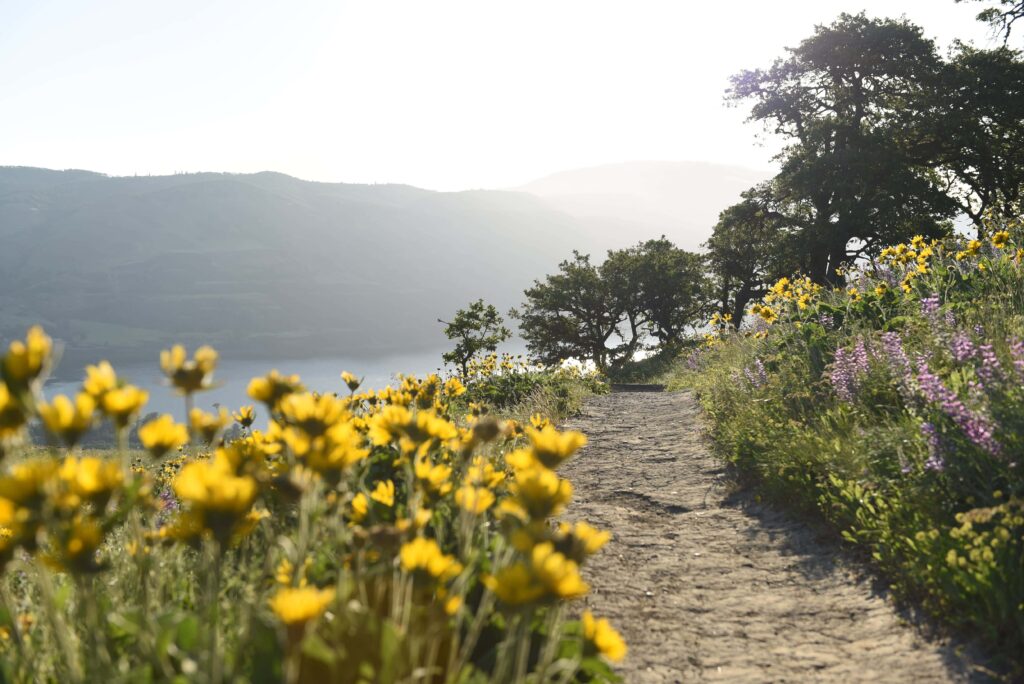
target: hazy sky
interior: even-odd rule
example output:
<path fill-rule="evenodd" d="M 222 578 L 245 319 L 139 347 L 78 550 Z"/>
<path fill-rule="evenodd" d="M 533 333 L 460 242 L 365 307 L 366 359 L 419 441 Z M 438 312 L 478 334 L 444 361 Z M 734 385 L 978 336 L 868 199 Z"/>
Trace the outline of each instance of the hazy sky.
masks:
<path fill-rule="evenodd" d="M 563 169 L 627 160 L 702 160 L 769 169 L 772 148 L 755 144 L 756 126 L 742 123 L 745 111 L 725 108 L 721 99 L 729 74 L 764 65 L 843 11 L 910 17 L 945 47 L 954 36 L 988 44 L 987 28 L 972 19 L 980 7 L 946 0 L 617 0 L 363 0 L 226 1 L 203 0 L 0 0 L 0 164 L 89 169 L 119 175 L 206 170 L 246 172 L 270 169 L 317 181 L 402 182 L 440 190 L 511 186 Z"/>

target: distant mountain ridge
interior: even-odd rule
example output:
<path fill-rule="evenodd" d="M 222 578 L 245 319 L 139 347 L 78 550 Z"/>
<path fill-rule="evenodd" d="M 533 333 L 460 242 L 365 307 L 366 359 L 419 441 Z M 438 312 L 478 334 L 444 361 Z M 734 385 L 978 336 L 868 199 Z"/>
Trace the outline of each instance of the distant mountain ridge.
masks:
<path fill-rule="evenodd" d="M 0 343 L 23 334 L 26 326 L 38 322 L 65 345 L 62 373 L 77 373 L 82 363 L 106 357 L 114 361 L 154 361 L 158 350 L 174 342 L 216 345 L 227 357 L 281 359 L 298 357 L 367 356 L 440 349 L 447 344 L 436 321 L 481 296 L 504 310 L 520 302 L 524 288 L 555 269 L 575 249 L 601 259 L 605 251 L 664 234 L 684 248 L 696 249 L 710 233 L 719 211 L 769 173 L 709 164 L 682 162 L 632 162 L 557 173 L 515 189 L 436 192 L 399 184 L 366 185 L 305 181 L 272 171 L 252 174 L 203 173 L 162 176 L 114 177 L 82 170 L 57 171 L 27 167 L 0 167 Z"/>
<path fill-rule="evenodd" d="M 561 210 L 586 226 L 589 240 L 600 249 L 621 247 L 624 234 L 654 237 L 663 234 L 681 247 L 696 251 L 709 236 L 720 211 L 740 200 L 741 192 L 772 176 L 771 172 L 704 162 L 639 161 L 603 165 L 560 172 L 539 179 L 514 189 L 537 195 L 554 208 Z"/>
<path fill-rule="evenodd" d="M 442 194 L 403 185 L 360 185 L 307 182 L 277 173 L 114 177 L 88 172 L 2 167 L 0 175 L 0 339 L 21 335 L 28 324 L 40 322 L 66 345 L 67 366 L 94 359 L 151 360 L 157 350 L 173 342 L 213 344 L 235 357 L 268 358 L 297 356 L 370 355 L 440 347 L 445 343 L 436 320 L 480 296 L 505 308 L 518 302 L 523 289 L 586 240 L 577 223 L 530 194 L 487 190 Z"/>

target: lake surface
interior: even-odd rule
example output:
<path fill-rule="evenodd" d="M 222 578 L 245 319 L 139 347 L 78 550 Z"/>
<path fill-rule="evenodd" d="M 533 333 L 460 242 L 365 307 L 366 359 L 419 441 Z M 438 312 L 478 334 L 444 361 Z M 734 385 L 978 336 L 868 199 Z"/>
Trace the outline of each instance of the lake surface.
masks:
<path fill-rule="evenodd" d="M 345 370 L 365 379 L 361 389 L 379 389 L 394 382 L 395 373 L 425 375 L 443 369 L 441 351 L 411 353 L 377 358 L 347 358 L 341 357 L 317 359 L 273 360 L 241 360 L 221 359 L 214 376 L 217 385 L 214 389 L 196 394 L 196 405 L 209 411 L 216 402 L 232 411 L 246 404 L 256 404 L 247 395 L 247 386 L 252 378 L 264 375 L 273 368 L 285 374 L 298 374 L 308 389 L 324 393 L 331 392 L 347 395 L 348 391 L 339 374 Z M 151 412 L 170 413 L 180 420 L 185 420 L 184 399 L 172 391 L 161 372 L 158 363 L 132 364 L 114 365 L 120 377 L 147 390 L 150 394 L 149 401 L 142 414 Z M 56 381 L 45 384 L 44 393 L 49 399 L 58 394 L 71 395 L 80 390 L 80 381 Z M 266 416 L 258 415 L 257 423 L 264 426 Z"/>

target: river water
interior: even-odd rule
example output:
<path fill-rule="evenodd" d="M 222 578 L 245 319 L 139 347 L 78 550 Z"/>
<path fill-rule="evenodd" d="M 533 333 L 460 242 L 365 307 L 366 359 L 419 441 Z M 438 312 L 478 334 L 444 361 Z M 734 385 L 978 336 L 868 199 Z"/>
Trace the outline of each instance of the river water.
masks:
<path fill-rule="evenodd" d="M 256 403 L 247 397 L 247 386 L 251 378 L 264 375 L 273 368 L 285 374 L 298 374 L 308 389 L 324 393 L 331 392 L 347 395 L 348 391 L 339 375 L 344 370 L 364 379 L 363 388 L 379 389 L 393 382 L 396 373 L 423 375 L 442 370 L 441 351 L 423 351 L 376 358 L 351 358 L 337 357 L 317 359 L 267 360 L 241 360 L 221 359 L 214 375 L 216 387 L 195 395 L 197 406 L 210 411 L 216 403 L 233 411 L 243 405 Z M 184 400 L 168 387 L 157 363 L 115 365 L 115 369 L 120 377 L 147 390 L 151 396 L 142 414 L 151 412 L 170 413 L 180 420 L 185 420 Z M 44 394 L 49 398 L 61 393 L 71 395 L 80 389 L 80 381 L 53 381 L 46 384 Z M 258 416 L 257 424 L 263 424 L 266 416 Z"/>

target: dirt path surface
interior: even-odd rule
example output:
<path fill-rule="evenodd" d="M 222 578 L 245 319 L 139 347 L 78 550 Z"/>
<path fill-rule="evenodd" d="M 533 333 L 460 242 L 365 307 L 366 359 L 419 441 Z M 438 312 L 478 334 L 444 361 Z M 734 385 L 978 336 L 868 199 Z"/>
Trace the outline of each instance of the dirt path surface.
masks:
<path fill-rule="evenodd" d="M 596 615 L 608 617 L 625 637 L 631 651 L 619 670 L 626 682 L 735 681 L 765 682 L 818 681 L 926 682 L 965 681 L 952 650 L 923 640 L 899 618 L 892 606 L 850 568 L 833 545 L 820 541 L 808 527 L 738 496 L 730 497 L 721 465 L 710 453 L 701 434 L 701 415 L 692 397 L 682 393 L 622 394 L 593 398 L 580 417 L 565 425 L 586 432 L 591 442 L 562 468 L 576 490 L 568 518 L 580 518 L 613 532 L 615 537 L 583 570 L 593 590 L 587 602 Z"/>

